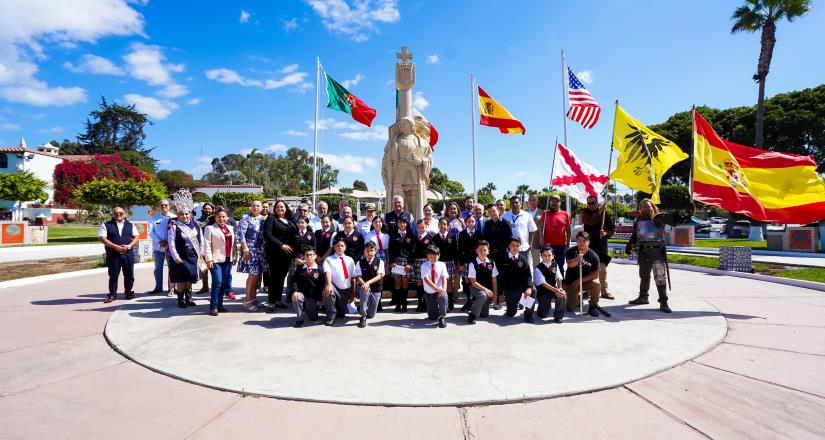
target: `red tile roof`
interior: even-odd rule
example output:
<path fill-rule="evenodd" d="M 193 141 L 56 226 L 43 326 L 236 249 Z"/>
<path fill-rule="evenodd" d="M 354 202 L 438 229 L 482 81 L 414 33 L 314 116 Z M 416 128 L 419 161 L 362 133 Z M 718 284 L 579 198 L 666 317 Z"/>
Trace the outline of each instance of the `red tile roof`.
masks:
<path fill-rule="evenodd" d="M 52 154 L 45 153 L 38 151 L 26 148 L 20 147 L 0 147 L 0 152 L 11 153 L 29 153 L 41 155 L 49 157 L 58 157 L 62 159 L 62 156 L 56 156 Z"/>

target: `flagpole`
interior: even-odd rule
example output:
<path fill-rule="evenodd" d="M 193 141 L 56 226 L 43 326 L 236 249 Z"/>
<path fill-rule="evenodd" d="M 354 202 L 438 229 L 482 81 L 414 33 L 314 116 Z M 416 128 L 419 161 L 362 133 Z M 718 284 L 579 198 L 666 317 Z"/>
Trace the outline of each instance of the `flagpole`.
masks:
<path fill-rule="evenodd" d="M 319 110 L 320 88 L 320 58 L 316 57 L 316 86 L 314 128 L 314 141 L 313 164 L 312 202 L 312 206 L 311 210 L 317 210 L 317 186 L 318 182 L 317 177 L 317 161 L 319 137 L 319 131 L 318 127 L 319 121 Z"/>
<path fill-rule="evenodd" d="M 541 232 L 542 242 L 542 246 L 544 246 L 544 236 L 546 224 L 546 218 L 547 216 L 544 211 L 549 211 L 549 206 L 551 194 L 552 182 L 554 176 L 556 155 L 558 148 L 558 136 L 556 136 L 554 145 L 554 149 L 552 159 L 551 171 L 550 176 L 550 181 L 548 184 L 548 190 L 546 200 L 545 210 L 542 212 L 542 225 Z"/>
<path fill-rule="evenodd" d="M 473 173 L 473 189 L 475 202 L 479 204 L 476 174 L 476 122 L 475 107 L 477 102 L 475 80 L 473 74 L 470 74 L 471 96 L 471 115 L 472 151 Z"/>
<path fill-rule="evenodd" d="M 608 174 L 607 172 L 608 179 L 606 185 L 604 189 L 604 196 L 605 210 L 603 213 L 601 225 L 600 232 L 604 231 L 604 225 L 606 217 L 606 213 L 608 202 L 608 197 L 610 180 L 610 176 L 612 168 L 612 158 L 614 150 L 613 145 L 613 138 L 615 134 L 615 122 L 611 132 L 611 138 L 609 158 L 608 169 Z M 615 102 L 615 107 L 618 108 L 618 99 Z M 614 121 L 615 119 L 615 108 L 614 110 Z M 614 190 L 614 196 L 616 193 Z"/>
<path fill-rule="evenodd" d="M 690 165 L 689 174 L 689 189 L 690 203 L 693 203 L 693 172 L 695 156 L 696 148 L 696 138 L 695 134 L 696 130 L 695 123 L 695 105 L 693 105 L 691 111 L 691 115 L 692 129 L 691 133 L 692 141 L 692 149 Z"/>
<path fill-rule="evenodd" d="M 570 148 L 568 143 L 567 132 L 566 99 L 568 92 L 568 84 L 566 76 L 566 62 L 564 54 L 564 49 L 561 52 L 561 61 L 562 97 L 561 101 L 562 105 L 563 131 L 564 144 L 566 148 Z M 569 190 L 566 190 L 566 201 L 565 210 L 569 213 L 571 209 Z"/>

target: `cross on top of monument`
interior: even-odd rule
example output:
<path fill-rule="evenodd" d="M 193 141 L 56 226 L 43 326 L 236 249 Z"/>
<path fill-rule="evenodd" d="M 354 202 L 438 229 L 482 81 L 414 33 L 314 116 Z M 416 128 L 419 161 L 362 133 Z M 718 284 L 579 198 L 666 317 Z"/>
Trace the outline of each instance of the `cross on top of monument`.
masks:
<path fill-rule="evenodd" d="M 402 47 L 401 52 L 402 53 L 396 53 L 396 58 L 401 59 L 403 63 L 407 63 L 408 60 L 413 58 L 413 54 L 407 52 L 407 47 Z"/>

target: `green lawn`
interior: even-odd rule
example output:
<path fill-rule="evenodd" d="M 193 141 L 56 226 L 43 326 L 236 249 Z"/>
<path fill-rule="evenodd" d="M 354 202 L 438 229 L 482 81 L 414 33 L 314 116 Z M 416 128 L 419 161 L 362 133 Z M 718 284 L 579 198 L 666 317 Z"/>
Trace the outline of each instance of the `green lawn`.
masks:
<path fill-rule="evenodd" d="M 719 258 L 717 257 L 693 256 L 669 254 L 668 259 L 669 262 L 675 264 L 681 264 L 718 269 L 719 267 Z M 765 272 L 771 269 L 771 265 L 760 263 L 753 263 L 753 267 L 756 272 Z"/>
<path fill-rule="evenodd" d="M 793 279 L 825 283 L 825 268 L 812 268 L 808 269 L 790 270 L 780 271 L 773 274 L 774 276 Z"/>
<path fill-rule="evenodd" d="M 50 226 L 48 232 L 48 245 L 55 245 L 74 244 L 93 243 L 98 242 L 97 233 L 99 228 L 92 226 Z"/>
<path fill-rule="evenodd" d="M 767 240 L 757 241 L 753 241 L 745 239 L 707 239 L 701 238 L 695 240 L 694 247 L 701 248 L 717 248 L 721 246 L 735 246 L 750 247 L 756 250 L 767 250 Z M 615 243 L 626 244 L 628 240 L 612 239 L 611 238 L 610 243 Z"/>

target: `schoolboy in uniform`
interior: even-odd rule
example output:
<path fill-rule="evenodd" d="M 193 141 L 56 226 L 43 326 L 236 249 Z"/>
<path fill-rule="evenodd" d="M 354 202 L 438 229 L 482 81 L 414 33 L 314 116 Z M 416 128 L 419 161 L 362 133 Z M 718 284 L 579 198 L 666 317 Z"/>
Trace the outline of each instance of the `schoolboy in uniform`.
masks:
<path fill-rule="evenodd" d="M 317 258 L 317 262 L 322 262 L 324 257 L 330 249 L 331 239 L 335 235 L 336 231 L 332 223 L 331 218 L 326 214 L 322 214 L 318 222 L 319 228 L 315 231 Z"/>
<path fill-rule="evenodd" d="M 464 291 L 466 299 L 465 303 L 462 308 L 462 312 L 469 312 L 471 300 L 470 285 L 467 275 L 468 266 L 472 260 L 476 257 L 476 246 L 482 235 L 480 230 L 476 226 L 476 218 L 471 215 L 465 219 L 465 229 L 460 232 L 458 238 L 459 272 L 462 276 L 464 284 Z"/>
<path fill-rule="evenodd" d="M 454 307 L 455 293 L 457 290 L 458 280 L 456 267 L 458 258 L 458 242 L 456 236 L 452 235 L 449 230 L 449 221 L 443 217 L 438 222 L 439 232 L 432 237 L 433 243 L 440 251 L 439 261 L 444 262 L 448 273 L 447 287 L 448 297 L 448 310 L 452 311 Z"/>
<path fill-rule="evenodd" d="M 418 233 L 415 241 L 413 269 L 413 278 L 417 285 L 417 289 L 418 305 L 415 312 L 422 312 L 426 311 L 426 306 L 424 302 L 424 296 L 423 284 L 421 276 L 421 266 L 427 259 L 427 253 L 428 249 L 432 243 L 432 237 L 426 226 L 424 219 L 419 219 L 416 224 Z"/>
<path fill-rule="evenodd" d="M 318 308 L 322 300 L 324 285 L 325 287 L 325 276 L 322 268 L 318 266 L 316 260 L 317 254 L 315 249 L 311 247 L 305 247 L 303 253 L 303 258 L 304 264 L 297 268 L 290 285 L 291 301 L 297 317 L 293 327 L 301 327 L 304 322 L 304 315 L 308 316 L 311 321 L 318 321 Z"/>
<path fill-rule="evenodd" d="M 384 263 L 381 259 L 376 257 L 376 245 L 372 242 L 368 242 L 365 246 L 363 258 L 356 263 L 353 273 L 353 278 L 355 278 L 357 287 L 356 289 L 360 300 L 359 306 L 360 320 L 357 327 L 361 328 L 366 327 L 366 320 L 374 317 L 381 299 L 383 277 L 385 273 Z"/>
<path fill-rule="evenodd" d="M 557 277 L 557 267 L 553 253 L 553 245 L 547 244 L 542 247 L 540 256 L 541 260 L 534 270 L 533 281 L 537 291 L 537 300 L 538 304 L 537 313 L 540 319 L 546 318 L 550 311 L 552 302 L 554 309 L 553 314 L 554 322 L 561 323 L 566 309 L 567 296 L 562 286 L 560 277 Z"/>
<path fill-rule="evenodd" d="M 508 252 L 504 257 L 500 258 L 498 268 L 500 272 L 500 285 L 505 297 L 506 305 L 506 310 L 505 314 L 510 317 L 514 317 L 518 310 L 519 303 L 522 297 L 527 298 L 532 296 L 531 277 L 531 269 L 527 255 L 519 251 L 522 244 L 519 237 L 512 236 L 508 245 Z M 524 313 L 524 317 L 526 322 L 530 323 L 534 322 L 532 315 L 535 304 L 529 308 L 525 308 Z"/>
<path fill-rule="evenodd" d="M 427 311 L 428 319 L 434 320 L 437 319 L 439 328 L 444 328 L 446 325 L 444 319 L 447 312 L 447 295 L 448 273 L 445 263 L 439 260 L 439 249 L 435 246 L 430 246 L 427 251 L 427 261 L 422 264 L 421 273 L 427 306 Z"/>
<path fill-rule="evenodd" d="M 346 255 L 348 256 L 354 261 L 360 260 L 363 254 L 364 244 L 363 236 L 355 228 L 354 219 L 350 216 L 346 216 L 342 218 L 343 230 L 338 232 L 333 236 L 332 243 L 334 243 L 340 238 L 345 239 L 346 249 Z M 333 250 L 328 250 L 327 253 L 331 254 Z"/>
<path fill-rule="evenodd" d="M 411 277 L 413 258 L 415 247 L 415 239 L 409 228 L 407 218 L 402 216 L 397 218 L 395 226 L 390 229 L 389 259 L 391 271 L 396 265 L 405 268 L 405 274 L 392 273 L 394 284 L 392 293 L 395 306 L 394 313 L 405 313 L 407 310 L 407 302 L 409 281 Z"/>
<path fill-rule="evenodd" d="M 489 314 L 490 300 L 496 296 L 497 288 L 497 278 L 499 274 L 496 266 L 492 259 L 488 258 L 489 252 L 489 243 L 484 240 L 480 240 L 477 245 L 476 250 L 477 257 L 470 263 L 468 270 L 468 276 L 471 285 L 472 305 L 468 317 L 468 323 L 473 325 L 478 317 L 487 317 Z"/>
<path fill-rule="evenodd" d="M 323 292 L 323 301 L 326 312 L 327 320 L 323 323 L 327 326 L 333 326 L 335 319 L 345 317 L 347 310 L 347 305 L 350 299 L 354 299 L 352 276 L 355 264 L 352 258 L 345 254 L 346 248 L 346 239 L 339 236 L 333 245 L 334 254 L 324 260 L 323 267 L 325 277 L 326 285 Z"/>

